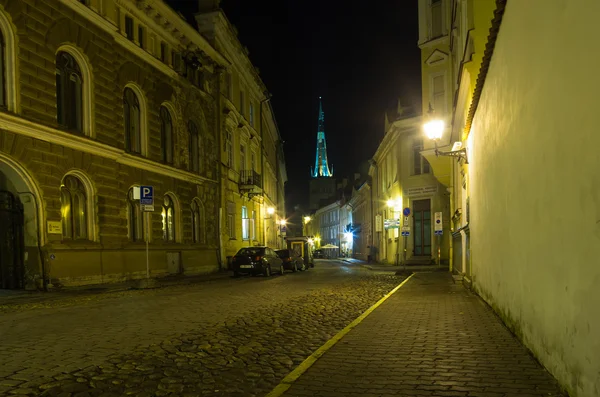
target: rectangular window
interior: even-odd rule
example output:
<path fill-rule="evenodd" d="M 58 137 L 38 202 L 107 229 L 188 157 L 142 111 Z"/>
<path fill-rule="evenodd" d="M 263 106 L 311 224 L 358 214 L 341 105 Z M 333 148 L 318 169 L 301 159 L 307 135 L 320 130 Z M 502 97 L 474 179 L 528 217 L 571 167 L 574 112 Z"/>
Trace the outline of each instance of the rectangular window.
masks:
<path fill-rule="evenodd" d="M 445 75 L 439 75 L 432 78 L 432 90 L 434 111 L 436 112 L 436 115 L 441 117 L 445 115 L 446 111 L 445 88 Z"/>
<path fill-rule="evenodd" d="M 242 211 L 241 215 L 242 219 L 242 239 L 245 240 L 249 240 L 250 235 L 250 231 L 248 213 L 247 207 L 243 206 L 242 207 Z"/>
<path fill-rule="evenodd" d="M 133 41 L 134 39 L 134 22 L 132 18 L 128 16 L 125 16 L 125 30 L 126 36 L 129 40 Z"/>
<path fill-rule="evenodd" d="M 145 34 L 144 27 L 140 25 L 138 25 L 138 41 L 140 48 L 145 48 L 146 43 L 145 42 Z"/>
<path fill-rule="evenodd" d="M 240 106 L 239 110 L 241 115 L 244 116 L 245 116 L 245 98 L 244 91 L 240 90 L 239 106 Z"/>
<path fill-rule="evenodd" d="M 165 42 L 161 42 L 160 47 L 160 58 L 163 63 L 168 63 L 167 60 L 167 56 L 168 52 L 167 45 Z"/>
<path fill-rule="evenodd" d="M 413 144 L 413 175 L 428 174 L 430 171 L 430 166 L 427 160 L 420 154 L 423 149 L 423 144 L 422 140 L 415 140 Z"/>
<path fill-rule="evenodd" d="M 235 203 L 231 202 L 229 202 L 227 208 L 227 226 L 230 240 L 231 239 L 235 239 Z"/>
<path fill-rule="evenodd" d="M 253 210 L 252 212 L 252 216 L 250 220 L 251 224 L 250 225 L 250 233 L 251 231 L 250 237 L 252 240 L 256 240 L 256 211 Z"/>
<path fill-rule="evenodd" d="M 252 102 L 250 102 L 249 107 L 249 121 L 251 126 L 254 127 L 254 107 Z"/>
<path fill-rule="evenodd" d="M 246 168 L 246 149 L 245 145 L 240 145 L 240 170 L 245 170 Z"/>
<path fill-rule="evenodd" d="M 442 21 L 443 23 L 442 14 L 442 0 L 431 0 L 431 29 L 432 39 L 442 36 Z"/>

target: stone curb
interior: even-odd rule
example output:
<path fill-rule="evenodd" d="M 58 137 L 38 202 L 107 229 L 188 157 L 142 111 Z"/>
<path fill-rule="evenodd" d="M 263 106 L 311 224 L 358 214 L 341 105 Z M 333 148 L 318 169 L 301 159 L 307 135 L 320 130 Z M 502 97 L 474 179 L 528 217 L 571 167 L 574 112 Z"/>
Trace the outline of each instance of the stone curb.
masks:
<path fill-rule="evenodd" d="M 303 375 L 314 363 L 330 349 L 349 332 L 358 325 L 370 314 L 412 278 L 414 272 L 391 291 L 368 309 L 351 323 L 329 340 L 306 359 L 297 367 L 292 371 L 269 393 L 264 397 L 278 397 L 283 395 L 299 377 Z"/>

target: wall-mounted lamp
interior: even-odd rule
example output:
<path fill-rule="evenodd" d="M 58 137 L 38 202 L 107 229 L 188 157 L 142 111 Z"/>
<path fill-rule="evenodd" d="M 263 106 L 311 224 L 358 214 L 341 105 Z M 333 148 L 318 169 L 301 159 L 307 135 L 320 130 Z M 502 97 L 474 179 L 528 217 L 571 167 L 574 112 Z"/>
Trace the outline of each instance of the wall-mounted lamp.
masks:
<path fill-rule="evenodd" d="M 269 207 L 267 208 L 267 212 L 269 215 L 273 215 L 275 211 L 276 210 L 272 207 Z"/>
<path fill-rule="evenodd" d="M 436 156 L 445 156 L 456 157 L 465 161 L 465 164 L 469 164 L 467 154 L 466 148 L 462 148 L 462 142 L 455 142 L 451 151 L 442 151 L 438 150 L 437 142 L 441 139 L 445 128 L 445 124 L 443 120 L 434 118 L 434 110 L 429 103 L 429 120 L 423 127 L 426 135 L 429 139 L 434 141 Z"/>

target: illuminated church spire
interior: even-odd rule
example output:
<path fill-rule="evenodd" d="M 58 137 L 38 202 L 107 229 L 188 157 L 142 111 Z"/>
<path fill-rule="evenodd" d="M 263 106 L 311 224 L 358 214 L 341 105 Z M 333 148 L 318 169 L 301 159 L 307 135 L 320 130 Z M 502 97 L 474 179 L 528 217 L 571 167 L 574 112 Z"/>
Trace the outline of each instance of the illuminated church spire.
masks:
<path fill-rule="evenodd" d="M 325 135 L 324 128 L 324 113 L 322 108 L 321 97 L 319 97 L 319 112 L 318 123 L 317 142 L 316 153 L 315 166 L 311 173 L 313 178 L 322 177 L 332 177 L 334 172 L 330 171 L 327 159 L 327 155 Z"/>

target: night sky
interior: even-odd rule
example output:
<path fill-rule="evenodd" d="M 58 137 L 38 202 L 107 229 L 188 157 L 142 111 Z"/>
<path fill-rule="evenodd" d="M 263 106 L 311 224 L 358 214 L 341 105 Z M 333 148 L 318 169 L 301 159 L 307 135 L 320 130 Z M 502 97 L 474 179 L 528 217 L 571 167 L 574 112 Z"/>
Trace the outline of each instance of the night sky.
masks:
<path fill-rule="evenodd" d="M 336 0 L 222 0 L 221 5 L 230 21 L 237 27 L 240 41 L 249 49 L 251 61 L 259 68 L 261 77 L 273 96 L 272 103 L 283 140 L 288 174 L 286 189 L 286 206 L 291 210 L 294 206 L 307 204 L 310 167 L 314 165 L 319 95 L 323 98 L 329 163 L 333 164 L 335 176 L 353 174 L 359 163 L 372 157 L 383 135 L 384 110 L 395 107 L 397 98 L 401 98 L 403 104 L 414 105 L 420 112 L 420 62 L 418 44 L 417 0 L 381 0 L 365 2 L 344 2 Z M 187 16 L 196 12 L 196 2 L 192 0 L 170 0 L 166 1 Z"/>

